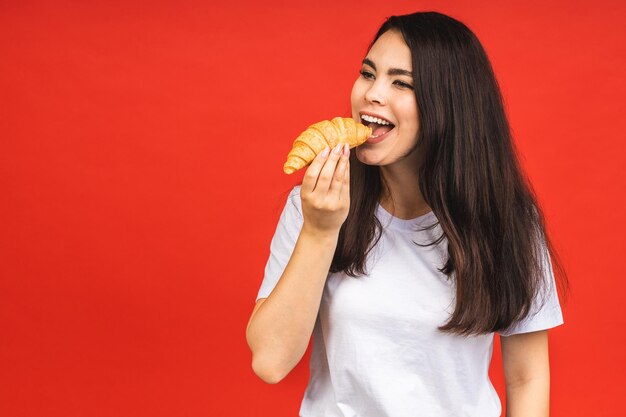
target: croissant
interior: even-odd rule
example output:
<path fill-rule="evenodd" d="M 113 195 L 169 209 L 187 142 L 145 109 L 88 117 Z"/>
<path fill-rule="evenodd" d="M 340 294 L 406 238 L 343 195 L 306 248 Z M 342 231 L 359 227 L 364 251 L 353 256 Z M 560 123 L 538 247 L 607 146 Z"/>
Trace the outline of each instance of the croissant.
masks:
<path fill-rule="evenodd" d="M 310 126 L 296 138 L 288 155 L 287 160 L 283 166 L 283 170 L 286 174 L 290 174 L 310 164 L 320 151 L 321 152 L 327 145 L 331 149 L 335 147 L 339 142 L 348 143 L 351 149 L 365 142 L 372 133 L 372 129 L 349 118 L 336 117 L 331 120 L 325 120 L 314 124 Z"/>

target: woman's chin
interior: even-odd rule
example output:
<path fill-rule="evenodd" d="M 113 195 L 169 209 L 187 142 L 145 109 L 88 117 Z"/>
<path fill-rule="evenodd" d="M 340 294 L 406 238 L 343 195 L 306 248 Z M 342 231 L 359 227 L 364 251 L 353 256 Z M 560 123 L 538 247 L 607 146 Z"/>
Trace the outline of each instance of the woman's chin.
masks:
<path fill-rule="evenodd" d="M 366 165 L 381 165 L 383 158 L 380 152 L 368 149 L 364 146 L 360 146 L 356 148 L 356 152 L 355 156 L 360 162 Z"/>

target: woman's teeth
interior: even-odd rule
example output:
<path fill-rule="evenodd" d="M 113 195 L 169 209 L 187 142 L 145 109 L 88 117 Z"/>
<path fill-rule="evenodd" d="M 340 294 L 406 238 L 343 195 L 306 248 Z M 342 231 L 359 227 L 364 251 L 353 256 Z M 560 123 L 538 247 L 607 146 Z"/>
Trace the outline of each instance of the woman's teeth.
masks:
<path fill-rule="evenodd" d="M 362 115 L 361 118 L 366 121 L 369 122 L 376 123 L 382 125 L 388 125 L 391 123 L 389 122 L 372 116 L 366 115 Z"/>

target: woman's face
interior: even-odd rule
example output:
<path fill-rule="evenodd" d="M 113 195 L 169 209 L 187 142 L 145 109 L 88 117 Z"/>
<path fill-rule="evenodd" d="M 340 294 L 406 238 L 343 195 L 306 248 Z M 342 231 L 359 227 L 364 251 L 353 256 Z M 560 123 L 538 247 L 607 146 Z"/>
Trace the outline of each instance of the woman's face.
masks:
<path fill-rule="evenodd" d="M 381 166 L 388 165 L 406 158 L 416 146 L 419 125 L 417 105 L 413 87 L 411 52 L 399 32 L 391 30 L 380 36 L 369 51 L 363 62 L 360 75 L 355 82 L 351 94 L 352 116 L 354 120 L 374 128 L 373 134 L 364 144 L 356 148 L 356 156 L 362 163 Z M 383 120 L 383 124 L 376 123 L 372 116 Z"/>

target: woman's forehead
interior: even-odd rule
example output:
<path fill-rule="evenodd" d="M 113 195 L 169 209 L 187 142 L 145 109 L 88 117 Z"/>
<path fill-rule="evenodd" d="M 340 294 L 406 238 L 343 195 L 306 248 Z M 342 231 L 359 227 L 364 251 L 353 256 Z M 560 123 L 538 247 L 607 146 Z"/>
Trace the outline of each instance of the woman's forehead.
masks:
<path fill-rule="evenodd" d="M 402 36 L 399 32 L 389 30 L 379 37 L 368 52 L 364 61 L 369 64 L 373 63 L 377 67 L 397 67 L 404 68 L 411 71 L 411 52 L 404 40 Z"/>

